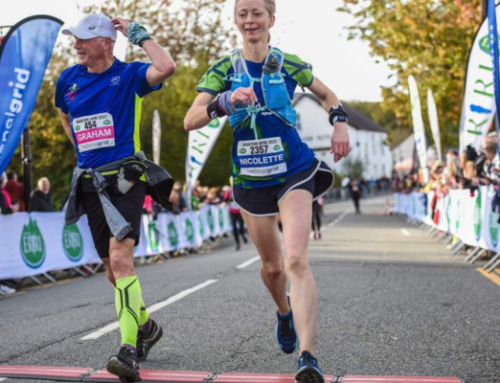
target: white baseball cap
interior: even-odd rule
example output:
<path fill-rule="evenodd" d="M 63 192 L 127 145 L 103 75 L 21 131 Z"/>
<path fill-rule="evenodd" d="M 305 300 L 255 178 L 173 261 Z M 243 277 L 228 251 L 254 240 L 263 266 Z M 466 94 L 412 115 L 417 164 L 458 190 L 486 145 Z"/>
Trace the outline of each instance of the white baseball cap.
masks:
<path fill-rule="evenodd" d="M 66 35 L 73 35 L 78 38 L 83 40 L 90 39 L 97 37 L 105 37 L 110 38 L 114 41 L 116 41 L 117 35 L 116 28 L 110 18 L 109 18 L 103 14 L 93 14 L 85 16 L 76 26 L 63 30 L 62 33 Z"/>

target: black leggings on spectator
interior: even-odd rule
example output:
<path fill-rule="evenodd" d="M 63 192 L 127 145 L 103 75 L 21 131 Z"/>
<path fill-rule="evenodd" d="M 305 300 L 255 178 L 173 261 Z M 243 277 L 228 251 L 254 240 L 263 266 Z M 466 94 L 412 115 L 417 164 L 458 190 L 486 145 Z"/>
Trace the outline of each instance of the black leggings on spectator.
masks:
<path fill-rule="evenodd" d="M 233 235 L 236 243 L 239 247 L 240 243 L 239 234 L 245 239 L 245 234 L 244 221 L 241 214 L 240 213 L 236 213 L 230 212 L 230 217 L 233 230 Z M 238 227 L 239 224 L 239 229 Z"/>

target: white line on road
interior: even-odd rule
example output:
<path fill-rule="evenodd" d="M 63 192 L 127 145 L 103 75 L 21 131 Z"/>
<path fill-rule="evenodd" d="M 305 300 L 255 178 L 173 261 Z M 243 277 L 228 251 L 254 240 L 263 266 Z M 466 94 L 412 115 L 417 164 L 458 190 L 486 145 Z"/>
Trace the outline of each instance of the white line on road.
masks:
<path fill-rule="evenodd" d="M 401 230 L 402 234 L 406 236 L 410 236 L 411 235 L 409 231 L 403 228 Z"/>
<path fill-rule="evenodd" d="M 5 380 L 8 378 L 0 378 L 0 382 Z"/>
<path fill-rule="evenodd" d="M 322 227 L 322 231 L 326 229 L 327 228 L 331 228 L 335 226 L 337 224 L 343 219 L 352 211 L 350 210 L 346 210 L 338 217 L 332 222 L 327 225 L 326 227 Z"/>
<path fill-rule="evenodd" d="M 245 268 L 261 259 L 259 258 L 261 257 L 257 256 L 253 258 L 237 266 L 236 265 L 236 269 L 241 269 Z"/>
<path fill-rule="evenodd" d="M 181 299 L 216 282 L 218 280 L 209 280 L 205 282 L 191 288 L 185 290 L 173 296 L 162 302 L 153 305 L 148 308 L 148 313 L 150 314 L 172 304 Z M 94 340 L 99 338 L 105 334 L 119 328 L 118 322 L 114 322 L 80 339 L 81 340 Z"/>

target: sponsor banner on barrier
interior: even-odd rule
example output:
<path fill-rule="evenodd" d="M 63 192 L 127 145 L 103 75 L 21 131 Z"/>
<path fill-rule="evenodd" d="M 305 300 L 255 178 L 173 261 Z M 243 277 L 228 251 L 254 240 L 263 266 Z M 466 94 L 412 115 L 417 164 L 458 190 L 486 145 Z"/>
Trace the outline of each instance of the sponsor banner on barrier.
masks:
<path fill-rule="evenodd" d="M 43 274 L 49 271 L 67 269 L 86 264 L 101 263 L 90 233 L 86 215 L 76 224 L 67 227 L 64 223 L 64 212 L 56 213 L 19 213 L 0 217 L 0 280 L 21 278 Z M 140 241 L 134 250 L 134 257 L 148 256 L 179 249 L 201 246 L 204 240 L 212 236 L 217 236 L 231 231 L 228 207 L 206 206 L 198 212 L 187 212 L 176 216 L 171 214 L 160 213 L 155 221 L 148 215 L 143 216 Z"/>
<path fill-rule="evenodd" d="M 436 199 L 436 207 L 432 216 L 432 202 L 435 196 L 432 192 L 427 195 L 427 214 L 421 214 L 420 208 L 425 205 L 421 202 L 426 195 L 416 192 L 409 195 L 397 194 L 395 198 L 395 206 L 394 211 L 399 214 L 403 214 L 409 217 L 433 226 L 444 232 L 448 232 L 458 237 L 461 241 L 470 246 L 479 247 L 493 251 L 500 252 L 499 213 L 492 210 L 492 201 L 495 194 L 494 189 L 490 186 L 484 186 L 472 193 L 468 190 L 452 190 L 447 196 Z"/>
<path fill-rule="evenodd" d="M 0 217 L 0 260 L 0 279 L 19 278 L 42 274 L 52 270 L 72 268 L 83 264 L 100 262 L 88 229 L 87 218 L 83 217 L 76 225 L 64 226 L 64 213 L 19 213 Z"/>

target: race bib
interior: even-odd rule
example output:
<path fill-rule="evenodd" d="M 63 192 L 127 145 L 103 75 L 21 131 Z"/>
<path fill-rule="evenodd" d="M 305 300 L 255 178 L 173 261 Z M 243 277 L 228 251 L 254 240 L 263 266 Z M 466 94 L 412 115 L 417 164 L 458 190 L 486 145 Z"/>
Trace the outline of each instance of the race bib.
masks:
<path fill-rule="evenodd" d="M 76 139 L 76 144 L 79 152 L 84 152 L 92 150 L 115 146 L 115 136 L 113 118 L 111 114 L 107 113 L 102 113 L 94 115 L 76 118 L 72 121 L 73 129 Z"/>
<path fill-rule="evenodd" d="M 240 169 L 240 174 L 255 177 L 266 177 L 286 173 L 287 169 L 285 158 L 285 154 L 281 137 L 271 138 L 252 141 L 242 141 L 238 142 L 238 155 L 237 159 Z"/>

